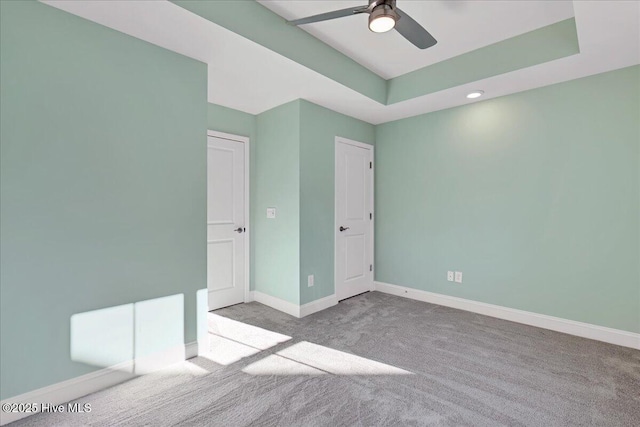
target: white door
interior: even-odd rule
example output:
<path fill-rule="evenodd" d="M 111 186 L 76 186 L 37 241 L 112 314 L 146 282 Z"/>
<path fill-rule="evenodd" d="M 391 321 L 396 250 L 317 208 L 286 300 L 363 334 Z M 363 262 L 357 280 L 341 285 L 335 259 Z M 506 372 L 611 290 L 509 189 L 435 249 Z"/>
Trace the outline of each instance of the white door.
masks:
<path fill-rule="evenodd" d="M 245 143 L 219 137 L 209 136 L 207 146 L 207 282 L 209 311 L 239 303 L 244 302 L 245 276 L 245 241 L 246 237 L 245 212 Z"/>
<path fill-rule="evenodd" d="M 342 138 L 336 138 L 336 187 L 335 191 L 336 215 L 335 233 L 336 251 L 336 292 L 338 301 L 373 289 L 373 147 L 369 145 L 360 143 Z"/>

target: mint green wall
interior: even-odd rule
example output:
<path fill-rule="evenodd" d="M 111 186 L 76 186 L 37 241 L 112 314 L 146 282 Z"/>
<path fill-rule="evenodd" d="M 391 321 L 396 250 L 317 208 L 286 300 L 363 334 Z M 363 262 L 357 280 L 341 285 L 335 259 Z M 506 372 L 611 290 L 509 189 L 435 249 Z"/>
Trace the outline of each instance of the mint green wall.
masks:
<path fill-rule="evenodd" d="M 303 100 L 297 100 L 255 116 L 255 129 L 251 128 L 253 115 L 209 104 L 209 128 L 239 134 L 253 132 L 256 141 L 252 144 L 252 289 L 299 305 L 334 294 L 334 249 L 333 234 L 334 212 L 334 159 L 336 135 L 373 144 L 375 137 L 374 126 Z M 276 219 L 266 219 L 267 207 L 275 207 L 277 211 Z M 307 288 L 307 277 L 310 273 L 315 275 L 315 287 Z"/>
<path fill-rule="evenodd" d="M 373 145 L 375 140 L 375 126 L 306 101 L 301 101 L 300 126 L 300 298 L 300 305 L 334 294 L 334 219 L 335 207 L 334 203 L 335 183 L 335 137 L 340 136 Z M 307 277 L 310 273 L 314 275 L 314 287 L 307 287 Z"/>
<path fill-rule="evenodd" d="M 0 59 L 1 287 L 0 395 L 2 399 L 93 371 L 103 366 L 71 361 L 71 316 L 117 306 L 134 307 L 132 303 L 151 300 L 172 308 L 171 313 L 183 313 L 184 318 L 164 318 L 171 315 L 158 310 L 144 311 L 155 302 L 136 304 L 146 321 L 155 318 L 185 327 L 171 332 L 172 337 L 189 342 L 196 340 L 196 290 L 206 288 L 205 227 L 206 170 L 205 157 L 207 66 L 38 2 L 1 2 L 0 7 Z M 107 316 L 75 316 L 76 321 L 90 317 L 108 321 L 110 313 L 133 313 L 128 309 L 99 312 Z M 157 349 L 162 337 L 147 335 L 150 348 Z"/>
<path fill-rule="evenodd" d="M 495 99 L 380 125 L 376 134 L 376 280 L 439 293 L 640 333 L 640 126 L 640 66 L 628 68 Z M 447 270 L 463 271 L 463 285 L 445 281 Z"/>
<path fill-rule="evenodd" d="M 256 189 L 255 173 L 256 143 L 256 116 L 237 110 L 210 103 L 208 105 L 208 129 L 232 134 L 240 136 L 250 137 L 250 190 Z M 253 243 L 255 236 L 255 231 L 253 226 L 249 226 L 248 231 L 251 237 L 250 258 L 250 278 L 251 282 L 250 286 L 251 290 L 255 289 L 255 272 L 253 260 L 255 259 L 255 247 Z M 255 224 L 255 201 L 256 191 L 250 191 L 250 223 Z"/>
<path fill-rule="evenodd" d="M 241 111 L 211 103 L 208 103 L 208 110 L 207 119 L 208 129 L 231 134 L 248 137 L 253 141 L 255 140 L 256 124 L 256 116 Z"/>
<path fill-rule="evenodd" d="M 254 267 L 254 276 L 255 290 L 295 304 L 299 304 L 300 238 L 300 178 L 299 174 L 300 138 L 300 101 L 296 100 L 260 114 L 256 117 L 256 126 L 257 140 L 255 152 L 254 187 L 253 208 L 255 213 L 253 225 Z M 275 219 L 266 219 L 266 211 L 267 207 L 274 207 L 278 210 Z"/>

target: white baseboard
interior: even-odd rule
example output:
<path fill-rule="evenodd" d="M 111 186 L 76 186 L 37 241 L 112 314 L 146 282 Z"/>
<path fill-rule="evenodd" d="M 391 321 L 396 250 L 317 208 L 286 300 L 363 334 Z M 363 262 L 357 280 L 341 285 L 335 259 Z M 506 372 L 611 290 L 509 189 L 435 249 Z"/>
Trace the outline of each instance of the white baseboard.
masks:
<path fill-rule="evenodd" d="M 321 311 L 338 304 L 337 296 L 334 294 L 331 295 L 300 306 L 300 317 L 304 317 L 317 312 Z"/>
<path fill-rule="evenodd" d="M 80 376 L 0 401 L 1 405 L 15 403 L 32 403 L 37 404 L 48 403 L 54 405 L 60 405 L 87 395 L 110 387 L 142 375 L 156 371 L 185 360 L 195 351 L 197 356 L 199 346 L 196 341 L 185 345 L 176 347 L 131 361 L 127 361 Z M 0 427 L 14 421 L 33 415 L 33 413 L 12 413 L 0 412 Z"/>
<path fill-rule="evenodd" d="M 174 364 L 182 362 L 186 359 L 186 349 L 187 345 L 180 345 L 146 356 L 140 357 L 135 359 L 134 370 L 134 374 L 137 376 L 154 372 Z M 192 342 L 188 346 L 192 347 Z"/>
<path fill-rule="evenodd" d="M 328 308 L 337 304 L 338 302 L 335 294 L 311 302 L 303 305 L 299 305 L 256 291 L 252 291 L 253 297 L 255 301 L 288 314 L 297 318 L 301 318 Z"/>
<path fill-rule="evenodd" d="M 249 291 L 245 293 L 245 301 L 243 302 L 247 303 L 255 301 L 254 295 L 254 291 Z"/>
<path fill-rule="evenodd" d="M 74 378 L 3 400 L 2 405 L 14 403 L 33 403 L 37 404 L 46 403 L 50 403 L 55 405 L 62 404 L 81 397 L 115 385 L 136 377 L 133 373 L 133 363 L 129 361 Z M 23 418 L 33 415 L 33 413 L 7 413 L 3 411 L 0 414 L 0 425 L 4 425 Z"/>
<path fill-rule="evenodd" d="M 449 296 L 381 282 L 374 282 L 375 290 L 381 292 L 430 303 L 454 308 L 515 322 L 600 341 L 636 349 L 640 349 L 640 334 L 591 324 L 550 316 L 516 309 Z"/>
<path fill-rule="evenodd" d="M 202 343 L 198 341 L 194 341 L 185 345 L 185 354 L 184 359 L 187 360 L 198 356 L 202 354 L 202 353 L 206 347 Z"/>
<path fill-rule="evenodd" d="M 295 317 L 300 318 L 300 306 L 296 304 L 265 294 L 258 291 L 253 291 L 253 296 L 255 301 Z"/>

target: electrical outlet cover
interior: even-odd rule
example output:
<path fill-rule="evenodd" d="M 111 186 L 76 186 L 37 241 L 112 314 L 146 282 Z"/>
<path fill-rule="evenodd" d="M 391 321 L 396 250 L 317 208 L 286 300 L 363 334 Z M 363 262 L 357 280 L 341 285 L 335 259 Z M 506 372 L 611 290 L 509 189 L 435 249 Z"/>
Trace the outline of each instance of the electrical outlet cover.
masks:
<path fill-rule="evenodd" d="M 454 280 L 454 272 L 452 271 L 448 271 L 447 274 L 447 280 L 451 282 L 455 281 Z"/>
<path fill-rule="evenodd" d="M 310 287 L 314 286 L 314 275 L 309 275 L 308 278 L 308 287 Z"/>
<path fill-rule="evenodd" d="M 460 283 L 462 283 L 462 272 L 455 272 L 455 282 Z"/>

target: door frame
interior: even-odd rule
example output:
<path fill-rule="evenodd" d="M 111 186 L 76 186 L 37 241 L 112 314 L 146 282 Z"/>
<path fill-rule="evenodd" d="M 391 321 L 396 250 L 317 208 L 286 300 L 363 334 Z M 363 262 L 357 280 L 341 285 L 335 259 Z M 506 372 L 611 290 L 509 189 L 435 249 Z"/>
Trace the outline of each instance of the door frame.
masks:
<path fill-rule="evenodd" d="M 251 233 L 250 220 L 250 137 L 242 136 L 211 130 L 207 130 L 207 137 L 215 137 L 245 144 L 244 145 L 244 158 L 245 162 L 244 167 L 244 207 L 244 227 L 249 231 L 245 233 L 245 238 L 244 257 L 245 261 L 244 266 L 244 275 L 245 279 L 244 288 L 244 303 L 253 301 L 250 290 L 250 253 L 251 241 L 250 237 Z"/>
<path fill-rule="evenodd" d="M 370 150 L 371 160 L 372 164 L 370 178 L 371 194 L 370 205 L 370 211 L 372 215 L 369 228 L 371 238 L 367 251 L 370 258 L 370 262 L 372 266 L 371 275 L 371 282 L 369 287 L 369 291 L 373 291 L 375 278 L 374 247 L 374 224 L 375 220 L 374 203 L 374 174 L 375 170 L 374 153 L 374 147 L 372 144 L 364 143 L 338 136 L 336 135 L 334 149 L 334 227 L 333 231 L 334 241 L 333 247 L 334 253 L 334 294 L 338 299 L 338 291 L 337 287 L 339 282 L 337 268 L 338 258 L 336 231 L 338 228 L 338 202 L 337 198 L 338 192 L 338 182 L 337 178 L 338 160 L 338 144 L 344 144 Z"/>

